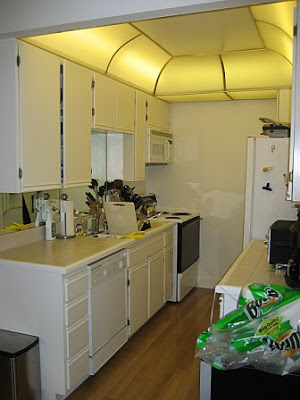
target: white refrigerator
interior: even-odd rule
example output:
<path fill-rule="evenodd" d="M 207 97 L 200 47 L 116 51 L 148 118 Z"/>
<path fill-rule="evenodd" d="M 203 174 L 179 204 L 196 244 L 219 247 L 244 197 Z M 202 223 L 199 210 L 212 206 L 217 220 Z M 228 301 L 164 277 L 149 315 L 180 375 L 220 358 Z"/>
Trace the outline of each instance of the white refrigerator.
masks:
<path fill-rule="evenodd" d="M 289 151 L 289 138 L 270 138 L 268 136 L 250 137 L 247 140 L 247 159 L 246 182 L 245 205 L 244 236 L 243 248 L 253 239 L 263 240 L 267 237 L 270 226 L 277 220 L 297 220 L 297 209 L 291 201 L 286 200 L 287 182 Z"/>

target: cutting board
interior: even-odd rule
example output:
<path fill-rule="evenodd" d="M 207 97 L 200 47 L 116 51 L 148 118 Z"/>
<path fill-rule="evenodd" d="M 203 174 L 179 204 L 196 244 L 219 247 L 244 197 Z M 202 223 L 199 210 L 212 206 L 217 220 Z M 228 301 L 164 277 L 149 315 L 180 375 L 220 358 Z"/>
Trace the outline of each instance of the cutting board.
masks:
<path fill-rule="evenodd" d="M 133 202 L 105 202 L 104 205 L 109 234 L 118 235 L 126 235 L 132 232 L 136 232 L 138 229 L 136 212 L 135 211 L 135 207 Z"/>

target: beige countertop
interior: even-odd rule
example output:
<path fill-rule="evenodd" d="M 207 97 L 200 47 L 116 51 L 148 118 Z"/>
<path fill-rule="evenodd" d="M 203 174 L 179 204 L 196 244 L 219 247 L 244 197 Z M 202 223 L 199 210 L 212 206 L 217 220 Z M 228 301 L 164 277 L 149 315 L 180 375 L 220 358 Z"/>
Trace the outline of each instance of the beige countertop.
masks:
<path fill-rule="evenodd" d="M 102 258 L 119 250 L 130 247 L 149 238 L 156 233 L 172 227 L 175 223 L 166 221 L 158 222 L 152 223 L 152 228 L 146 231 L 143 239 L 119 238 L 113 238 L 109 237 L 103 238 L 98 238 L 91 236 L 66 239 L 58 239 L 51 241 L 42 240 L 0 252 L 0 268 L 4 265 L 11 265 L 16 267 L 41 268 L 64 274 L 81 267 L 100 258 Z"/>
<path fill-rule="evenodd" d="M 285 268 L 277 269 L 267 261 L 267 248 L 263 240 L 252 240 L 221 279 L 215 289 L 215 293 L 224 293 L 239 294 L 241 287 L 251 283 L 258 283 L 286 285 L 284 277 Z"/>

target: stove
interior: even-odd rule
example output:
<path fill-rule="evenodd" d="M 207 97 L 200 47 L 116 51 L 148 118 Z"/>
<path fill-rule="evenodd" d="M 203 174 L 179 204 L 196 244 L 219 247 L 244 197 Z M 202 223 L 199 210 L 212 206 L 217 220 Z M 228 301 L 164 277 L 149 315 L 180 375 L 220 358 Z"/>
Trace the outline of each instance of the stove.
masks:
<path fill-rule="evenodd" d="M 179 211 L 171 211 L 160 211 L 155 218 L 159 221 L 172 221 L 176 222 L 173 229 L 173 294 L 170 301 L 179 302 L 198 284 L 198 264 L 200 249 L 200 217 L 199 213 L 177 210 Z"/>
<path fill-rule="evenodd" d="M 199 213 L 190 212 L 182 211 L 171 212 L 167 211 L 161 211 L 153 218 L 161 221 L 164 220 L 168 221 L 173 220 L 174 222 L 181 223 L 185 222 L 196 217 L 199 217 Z"/>

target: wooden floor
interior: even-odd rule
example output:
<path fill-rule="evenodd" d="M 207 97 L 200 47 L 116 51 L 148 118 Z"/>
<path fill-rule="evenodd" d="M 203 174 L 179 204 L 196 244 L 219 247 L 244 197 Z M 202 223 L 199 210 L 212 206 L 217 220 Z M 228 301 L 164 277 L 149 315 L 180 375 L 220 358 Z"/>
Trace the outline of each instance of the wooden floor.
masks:
<path fill-rule="evenodd" d="M 195 357 L 195 344 L 197 337 L 201 331 L 206 330 L 211 323 L 211 310 L 213 302 L 213 291 L 209 289 L 202 289 L 196 288 L 180 303 L 169 303 L 139 330 L 135 333 L 116 355 L 105 364 L 96 375 L 90 377 L 75 391 L 69 396 L 67 400 L 199 400 L 199 377 L 200 359 Z"/>

